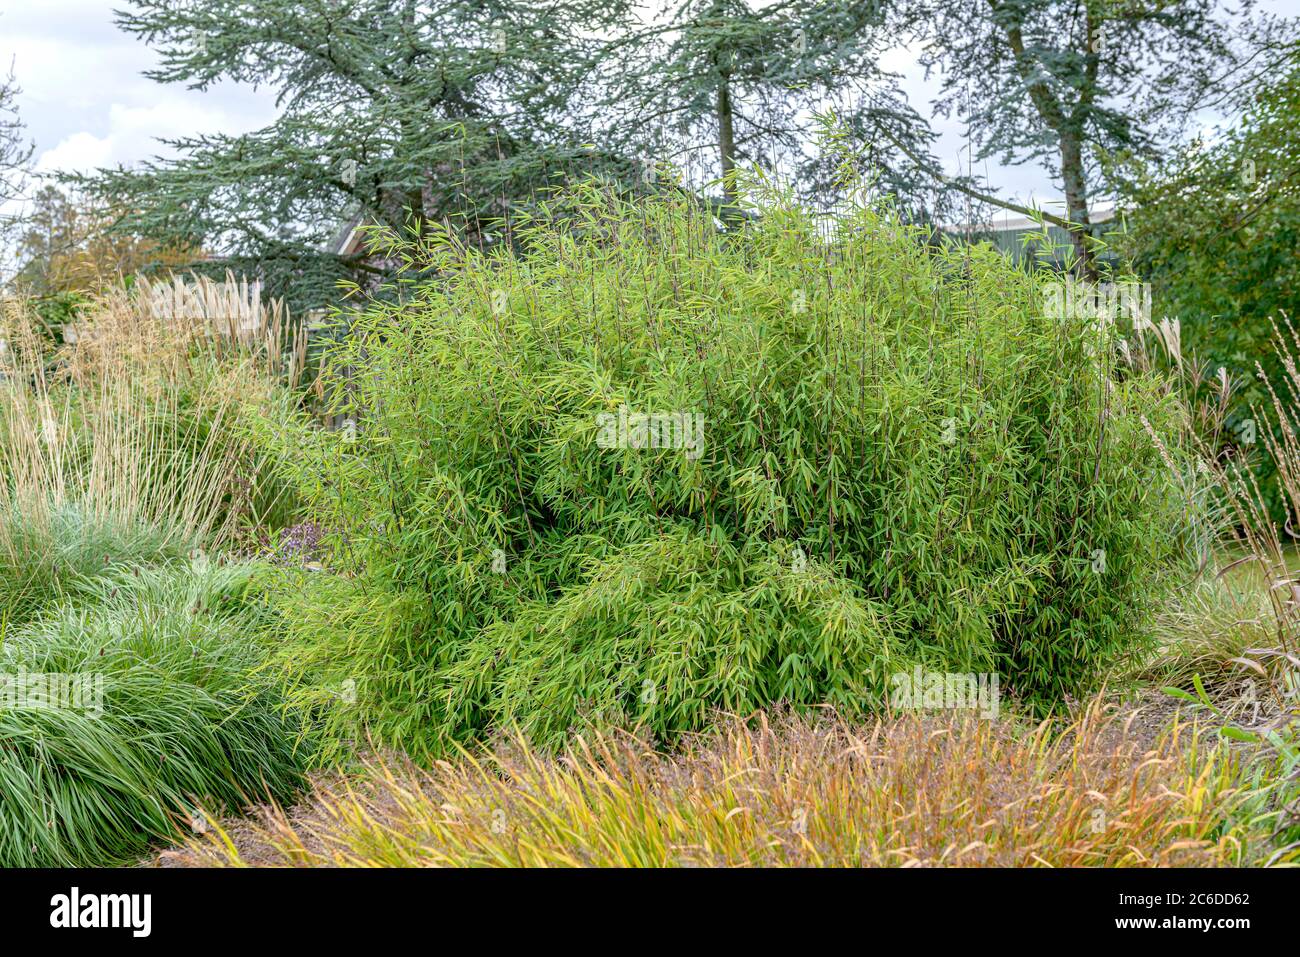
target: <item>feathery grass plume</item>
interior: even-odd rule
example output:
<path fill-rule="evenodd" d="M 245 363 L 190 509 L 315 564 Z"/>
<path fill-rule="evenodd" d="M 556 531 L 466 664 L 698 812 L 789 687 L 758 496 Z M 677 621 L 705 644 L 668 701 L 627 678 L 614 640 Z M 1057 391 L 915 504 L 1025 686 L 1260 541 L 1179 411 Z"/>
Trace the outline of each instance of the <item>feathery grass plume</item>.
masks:
<path fill-rule="evenodd" d="M 51 356 L 22 302 L 6 302 L 2 335 L 10 346 L 0 358 L 0 477 L 0 503 L 39 524 L 66 505 L 102 523 L 127 525 L 138 522 L 173 531 L 179 539 L 219 544 L 231 537 L 243 522 L 263 520 L 280 509 L 284 489 L 271 482 L 250 434 L 239 425 L 249 407 L 287 408 L 290 402 L 271 376 L 280 360 L 277 331 L 262 331 L 266 341 L 238 340 L 211 334 L 215 317 L 167 316 L 142 291 L 108 290 L 86 311 L 71 342 Z"/>
<path fill-rule="evenodd" d="M 1210 686 L 1239 682 L 1243 675 L 1241 661 L 1250 649 L 1267 646 L 1272 642 L 1275 628 L 1273 615 L 1267 592 L 1253 577 L 1217 577 L 1198 583 L 1173 596 L 1154 618 L 1152 625 L 1156 646 L 1151 659 L 1138 663 L 1134 675 L 1147 683 L 1189 689 L 1196 677 Z"/>
<path fill-rule="evenodd" d="M 293 321 L 279 299 L 263 300 L 260 282 L 249 282 L 228 273 L 224 283 L 200 276 L 173 276 L 170 281 L 151 283 L 136 292 L 137 306 L 133 313 L 142 311 L 156 324 L 187 341 L 191 348 L 200 343 L 218 358 L 225 355 L 255 358 L 260 368 L 270 376 L 279 379 L 292 389 L 303 386 L 307 367 L 307 328 L 303 323 Z"/>
<path fill-rule="evenodd" d="M 469 250 L 436 231 L 406 252 L 440 280 L 411 285 L 363 310 L 332 364 L 352 370 L 336 401 L 359 421 L 355 432 L 323 436 L 302 425 L 267 425 L 319 523 L 333 531 L 334 563 L 360 592 L 411 610 L 388 627 L 350 616 L 286 643 L 281 663 L 292 676 L 298 659 L 343 661 L 360 686 L 371 665 L 388 678 L 359 704 L 382 744 L 436 752 L 497 725 L 517 726 L 541 746 L 558 746 L 569 728 L 624 717 L 663 738 L 702 728 L 714 709 L 831 702 L 853 714 L 882 705 L 891 673 L 919 664 L 946 672 L 998 673 L 1017 697 L 1043 710 L 1094 686 L 1106 665 L 1144 641 L 1144 625 L 1186 549 L 1187 502 L 1140 423 L 1142 414 L 1176 457 L 1183 418 L 1166 381 L 1153 373 L 1113 374 L 1112 330 L 1046 308 L 1043 283 L 987 248 L 932 249 L 885 206 L 844 209 L 832 225 L 777 192 L 763 197 L 762 219 L 726 230 L 682 196 L 627 200 L 596 182 L 572 188 L 516 231 L 524 252 Z M 294 609 L 313 596 L 285 587 L 283 619 L 323 616 Z"/>
<path fill-rule="evenodd" d="M 270 795 L 288 796 L 299 781 L 298 732 L 279 697 L 249 676 L 262 658 L 254 615 L 238 601 L 247 573 L 211 566 L 204 551 L 229 542 L 241 524 L 267 515 L 266 472 L 252 436 L 239 425 L 251 405 L 268 412 L 288 403 L 273 377 L 272 349 L 203 331 L 211 318 L 162 314 L 137 292 L 110 290 L 87 310 L 63 347 L 52 353 L 22 302 L 6 302 L 0 334 L 0 567 L 0 866 L 78 866 L 118 864 L 139 856 L 151 840 L 173 837 L 202 802 L 229 808 Z"/>
<path fill-rule="evenodd" d="M 1295 410 L 1300 398 L 1300 371 L 1296 357 L 1300 355 L 1300 338 L 1289 320 L 1284 319 L 1285 332 L 1274 323 L 1273 345 L 1285 375 L 1281 383 L 1266 379 L 1261 366 L 1256 368 L 1271 402 L 1268 408 L 1252 408 L 1255 418 L 1250 422 L 1252 438 L 1257 437 L 1274 470 L 1271 487 L 1262 486 L 1250 464 L 1251 442 L 1235 454 L 1216 457 L 1202 452 L 1203 468 L 1212 475 L 1237 540 L 1244 550 L 1244 556 L 1232 562 L 1232 566 L 1248 564 L 1247 572 L 1260 582 L 1270 610 L 1266 617 L 1269 636 L 1252 643 L 1234 662 L 1267 679 L 1277 694 L 1288 699 L 1286 709 L 1294 715 L 1299 704 L 1295 690 L 1300 684 L 1300 578 L 1293 569 L 1295 555 L 1287 542 L 1295 537 L 1300 524 L 1300 419 Z M 1275 493 L 1281 499 L 1287 519 L 1281 525 L 1272 518 L 1271 505 Z"/>
<path fill-rule="evenodd" d="M 1277 858 L 1274 832 L 1285 813 L 1264 808 L 1248 757 L 1179 723 L 1155 741 L 1134 733 L 1133 712 L 1114 713 L 1097 702 L 1061 727 L 982 721 L 968 714 L 910 715 L 856 725 L 834 717 L 726 720 L 715 733 L 687 740 L 682 751 L 663 754 L 639 737 L 608 731 L 575 740 L 558 756 L 511 737 L 484 753 L 462 753 L 422 770 L 398 759 L 373 759 L 359 775 L 326 778 L 292 815 L 270 806 L 255 823 L 228 830 L 213 818 L 211 830 L 163 856 L 163 863 L 194 866 L 1221 866 L 1296 860 L 1295 848 Z"/>
<path fill-rule="evenodd" d="M 1177 325 L 1165 322 L 1156 331 L 1167 360 L 1140 335 L 1125 353 L 1130 365 L 1144 370 L 1161 361 L 1173 367 L 1181 393 L 1190 398 L 1191 428 L 1187 429 L 1196 469 L 1168 462 L 1188 494 L 1200 571 L 1215 573 L 1172 596 L 1153 622 L 1157 651 L 1149 660 L 1133 662 L 1128 677 L 1162 681 L 1170 694 L 1199 706 L 1217 722 L 1222 737 L 1265 747 L 1273 763 L 1255 762 L 1253 792 L 1262 814 L 1295 806 L 1294 780 L 1300 760 L 1300 653 L 1297 647 L 1300 601 L 1294 549 L 1289 545 L 1300 511 L 1300 451 L 1294 407 L 1300 396 L 1300 378 L 1295 357 L 1300 354 L 1300 337 L 1284 318 L 1285 332 L 1274 323 L 1273 345 L 1284 374 L 1281 381 L 1269 381 L 1257 364 L 1271 407 L 1251 409 L 1255 418 L 1240 421 L 1231 439 L 1224 428 L 1235 383 L 1222 366 L 1212 377 L 1191 357 L 1178 356 Z M 1278 824 L 1279 832 L 1298 837 L 1293 819 Z M 1294 859 L 1295 843 L 1277 850 L 1277 859 Z M 1290 518 L 1280 524 L 1274 519 L 1279 501 Z M 1257 438 L 1265 456 L 1263 474 L 1257 469 Z M 1164 453 L 1164 441 L 1149 428 L 1152 444 Z"/>
<path fill-rule="evenodd" d="M 296 735 L 272 689 L 247 677 L 262 654 L 255 643 L 254 609 L 241 600 L 247 569 L 212 565 L 200 573 L 186 567 L 119 574 L 115 580 L 101 580 L 85 607 L 69 606 L 8 633 L 0 656 L 0 866 L 109 866 L 137 859 L 152 840 L 172 839 L 190 827 L 199 807 L 234 809 L 256 800 L 288 798 L 300 783 L 299 761 L 292 748 Z M 76 697 L 52 693 L 51 689 L 70 686 L 81 691 Z"/>

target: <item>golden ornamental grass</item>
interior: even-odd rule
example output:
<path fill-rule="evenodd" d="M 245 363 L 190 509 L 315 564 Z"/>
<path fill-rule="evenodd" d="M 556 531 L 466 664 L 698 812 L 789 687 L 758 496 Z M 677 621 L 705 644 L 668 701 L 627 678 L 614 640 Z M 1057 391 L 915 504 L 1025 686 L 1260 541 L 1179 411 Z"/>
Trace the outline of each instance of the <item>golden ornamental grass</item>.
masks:
<path fill-rule="evenodd" d="M 502 741 L 485 756 L 466 755 L 423 770 L 397 760 L 371 760 L 359 775 L 320 782 L 307 802 L 291 813 L 267 808 L 258 821 L 215 826 L 182 849 L 162 855 L 165 865 L 211 866 L 1220 866 L 1261 860 L 1273 819 L 1228 818 L 1247 798 L 1242 753 L 1205 741 L 1193 727 L 1176 723 L 1159 739 L 1137 732 L 1133 712 L 1115 713 L 1097 702 L 1064 728 L 980 719 L 970 713 L 906 714 L 855 727 L 833 717 L 732 720 L 675 755 L 660 753 L 631 735 L 607 734 L 576 740 L 561 757 L 546 757 L 517 740 Z"/>
<path fill-rule="evenodd" d="M 281 308 L 262 309 L 237 282 L 177 281 L 165 288 L 111 289 L 93 303 L 65 334 L 65 343 L 52 355 L 26 302 L 10 298 L 0 308 L 0 474 L 0 509 L 18 509 L 30 523 L 39 523 L 60 506 L 72 505 L 99 521 L 145 521 L 189 539 L 224 540 L 234 528 L 248 481 L 240 468 L 248 450 L 230 426 L 244 401 L 255 400 L 273 375 L 286 370 L 300 374 L 304 353 L 300 343 L 285 347 L 288 327 Z"/>

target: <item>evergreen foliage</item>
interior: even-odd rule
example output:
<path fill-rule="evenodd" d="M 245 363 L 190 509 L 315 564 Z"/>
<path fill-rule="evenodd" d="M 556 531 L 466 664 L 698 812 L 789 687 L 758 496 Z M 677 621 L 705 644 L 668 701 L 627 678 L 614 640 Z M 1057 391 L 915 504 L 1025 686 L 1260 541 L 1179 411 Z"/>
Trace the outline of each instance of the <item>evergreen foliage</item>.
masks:
<path fill-rule="evenodd" d="M 1284 355 L 1275 349 L 1275 333 L 1300 315 L 1300 174 L 1295 158 L 1300 147 L 1300 44 L 1292 44 L 1288 64 L 1246 96 L 1240 120 L 1209 141 L 1197 141 L 1160 165 L 1134 163 L 1125 168 L 1125 230 L 1116 237 L 1141 273 L 1148 278 L 1163 313 L 1179 321 L 1184 350 L 1211 374 L 1222 367 L 1234 383 L 1235 395 L 1228 424 L 1227 440 L 1249 453 L 1264 419 L 1270 401 L 1265 381 L 1285 382 Z M 1256 454 L 1256 464 L 1275 519 L 1281 522 L 1287 514 L 1269 455 Z"/>
<path fill-rule="evenodd" d="M 182 248 L 204 248 L 194 268 L 261 276 L 268 293 L 288 299 L 295 308 L 322 305 L 338 281 L 386 275 L 388 265 L 328 248 L 350 218 L 400 229 L 448 219 L 486 245 L 502 238 L 486 234 L 485 222 L 571 171 L 604 168 L 604 155 L 583 145 L 593 140 L 579 106 L 586 98 L 598 36 L 627 16 L 627 3 L 560 0 L 542 5 L 512 2 L 373 0 L 305 4 L 283 0 L 134 0 L 118 14 L 118 25 L 157 49 L 160 64 L 149 77 L 202 90 L 224 80 L 274 87 L 282 112 L 271 125 L 247 134 L 185 137 L 174 143 L 178 157 L 74 178 L 118 214 L 116 229 Z"/>
<path fill-rule="evenodd" d="M 519 227 L 531 253 L 477 252 L 438 232 L 419 249 L 393 250 L 446 279 L 410 287 L 405 303 L 374 303 L 333 361 L 355 370 L 341 397 L 361 420 L 355 436 L 267 425 L 265 440 L 293 448 L 296 481 L 335 541 L 333 564 L 349 578 L 276 588 L 282 632 L 280 662 L 300 691 L 354 680 L 358 704 L 344 722 L 418 751 L 508 724 L 547 744 L 585 722 L 624 719 L 666 737 L 703 727 L 717 708 L 743 712 L 780 701 L 808 707 L 828 701 L 853 713 L 883 706 L 892 674 L 918 664 L 943 671 L 998 672 L 1019 697 L 1044 708 L 1093 686 L 1105 664 L 1142 643 L 1140 626 L 1180 553 L 1185 501 L 1174 473 L 1180 412 L 1165 382 L 1141 374 L 1112 376 L 1108 332 L 1045 311 L 1040 282 L 987 249 L 931 250 L 887 209 L 862 206 L 827 224 L 772 190 L 762 197 L 765 217 L 740 231 L 723 232 L 691 202 L 662 197 L 629 202 L 596 183 L 564 193 L 543 216 Z M 636 413 L 703 431 L 638 435 Z"/>

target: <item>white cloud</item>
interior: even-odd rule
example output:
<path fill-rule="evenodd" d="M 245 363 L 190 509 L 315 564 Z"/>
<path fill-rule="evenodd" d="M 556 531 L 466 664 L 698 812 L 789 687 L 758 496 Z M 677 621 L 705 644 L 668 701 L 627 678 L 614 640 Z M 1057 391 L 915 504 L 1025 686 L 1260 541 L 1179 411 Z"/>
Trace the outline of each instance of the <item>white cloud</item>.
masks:
<path fill-rule="evenodd" d="M 35 143 L 38 170 L 88 171 L 104 165 L 131 164 L 167 151 L 156 138 L 219 132 L 240 133 L 267 125 L 276 115 L 272 92 L 222 83 L 202 93 L 174 85 L 163 86 L 142 75 L 156 63 L 156 54 L 141 40 L 120 30 L 113 21 L 113 0 L 0 0 L 0 69 L 12 62 L 22 93 L 17 105 Z"/>
<path fill-rule="evenodd" d="M 74 134 L 64 139 L 56 146 L 41 154 L 36 165 L 37 172 L 45 173 L 63 170 L 84 170 L 112 165 L 112 138 L 101 138 L 85 131 Z"/>
<path fill-rule="evenodd" d="M 233 115 L 224 110 L 195 105 L 192 97 L 161 89 L 162 97 L 152 105 L 138 106 L 116 103 L 107 105 L 107 129 L 101 136 L 82 130 L 67 136 L 37 157 L 37 172 L 81 170 L 132 163 L 159 155 L 170 155 L 174 152 L 159 140 L 210 133 L 238 133 L 257 128 L 271 117 Z"/>

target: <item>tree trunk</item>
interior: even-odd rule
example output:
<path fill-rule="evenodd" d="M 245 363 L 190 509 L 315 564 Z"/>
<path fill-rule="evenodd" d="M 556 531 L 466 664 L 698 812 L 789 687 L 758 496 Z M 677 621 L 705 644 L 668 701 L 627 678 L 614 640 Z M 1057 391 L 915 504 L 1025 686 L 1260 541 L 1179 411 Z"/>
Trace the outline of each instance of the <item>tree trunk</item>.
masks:
<path fill-rule="evenodd" d="M 1078 137 L 1073 132 L 1061 135 L 1061 168 L 1067 208 L 1066 218 L 1071 222 L 1070 237 L 1078 259 L 1077 267 L 1081 278 L 1094 282 L 1098 276 L 1094 254 L 1087 240 L 1091 233 L 1088 206 L 1088 190 L 1083 167 L 1082 150 Z"/>
<path fill-rule="evenodd" d="M 728 204 L 734 204 L 737 199 L 734 180 L 735 157 L 734 120 L 732 109 L 728 75 L 724 71 L 720 78 L 717 97 L 717 108 L 719 135 L 719 146 L 724 195 Z"/>

